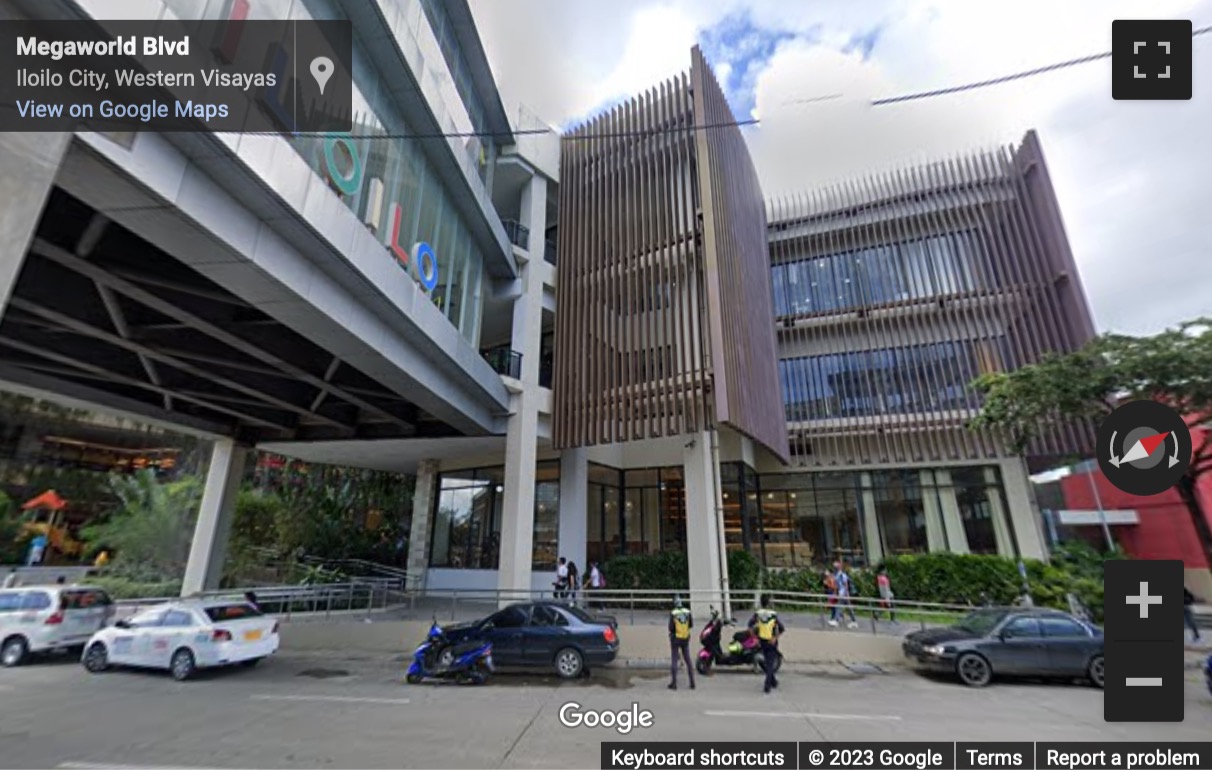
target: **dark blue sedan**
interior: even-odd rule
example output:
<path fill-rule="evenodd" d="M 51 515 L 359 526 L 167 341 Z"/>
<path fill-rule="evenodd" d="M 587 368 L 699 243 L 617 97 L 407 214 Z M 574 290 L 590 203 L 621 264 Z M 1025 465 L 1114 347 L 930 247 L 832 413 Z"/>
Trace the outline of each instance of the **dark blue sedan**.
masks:
<path fill-rule="evenodd" d="M 552 668 L 561 677 L 571 679 L 582 675 L 591 667 L 608 664 L 616 658 L 619 648 L 617 625 L 612 618 L 592 616 L 580 608 L 557 602 L 534 602 L 510 605 L 482 620 L 443 627 L 448 639 L 453 642 L 471 639 L 485 639 L 492 643 L 494 664 L 499 667 Z"/>

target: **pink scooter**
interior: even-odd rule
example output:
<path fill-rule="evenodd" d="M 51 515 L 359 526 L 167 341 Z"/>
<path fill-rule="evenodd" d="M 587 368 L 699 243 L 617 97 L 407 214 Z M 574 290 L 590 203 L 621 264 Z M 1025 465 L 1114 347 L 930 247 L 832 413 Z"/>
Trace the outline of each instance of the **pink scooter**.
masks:
<path fill-rule="evenodd" d="M 759 640 L 751 630 L 745 629 L 734 633 L 731 641 L 726 648 L 721 645 L 722 634 L 724 626 L 735 626 L 735 620 L 723 620 L 716 609 L 712 607 L 710 620 L 700 633 L 700 642 L 702 646 L 698 654 L 695 666 L 700 675 L 709 675 L 713 666 L 752 666 L 755 672 L 764 673 L 764 661 Z M 775 672 L 782 666 L 782 653 L 778 652 L 775 662 Z"/>

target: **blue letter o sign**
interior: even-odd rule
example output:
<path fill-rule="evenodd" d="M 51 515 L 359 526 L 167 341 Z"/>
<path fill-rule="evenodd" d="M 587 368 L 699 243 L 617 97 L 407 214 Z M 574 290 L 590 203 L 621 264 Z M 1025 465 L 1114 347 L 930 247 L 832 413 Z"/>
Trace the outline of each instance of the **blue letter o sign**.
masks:
<path fill-rule="evenodd" d="M 414 245 L 412 252 L 411 268 L 415 278 L 429 293 L 438 285 L 438 266 L 436 254 L 428 243 L 420 242 Z"/>

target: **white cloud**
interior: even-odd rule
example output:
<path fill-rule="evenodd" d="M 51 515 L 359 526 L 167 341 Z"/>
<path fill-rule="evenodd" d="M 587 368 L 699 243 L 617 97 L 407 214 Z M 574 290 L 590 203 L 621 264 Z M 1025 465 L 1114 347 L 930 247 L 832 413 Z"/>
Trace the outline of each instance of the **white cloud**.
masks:
<path fill-rule="evenodd" d="M 758 27 L 798 35 L 776 49 L 755 81 L 755 105 L 763 125 L 747 134 L 767 194 L 800 189 L 873 170 L 1019 139 L 1028 127 L 1039 130 L 1077 261 L 1101 328 L 1146 333 L 1211 309 L 1212 266 L 1206 244 L 1212 243 L 1212 217 L 1206 216 L 1212 153 L 1205 136 L 1212 121 L 1212 86 L 1198 75 L 1212 54 L 1212 35 L 1195 41 L 1195 95 L 1190 102 L 1114 102 L 1110 97 L 1110 62 L 1105 60 L 992 88 L 878 108 L 867 106 L 869 99 L 955 86 L 1109 49 L 1112 19 L 1121 18 L 1192 18 L 1197 25 L 1212 22 L 1212 0 L 1076 0 L 1072 2 L 936 0 L 885 2 L 742 0 L 560 0 L 473 0 L 477 21 L 503 92 L 509 99 L 532 105 L 550 122 L 566 123 L 617 97 L 636 93 L 689 66 L 689 47 L 701 33 L 743 9 Z M 880 26 L 879 41 L 868 60 L 841 51 L 852 38 Z M 845 98 L 809 104 L 793 102 L 836 93 Z M 715 61 L 718 73 L 741 63 Z"/>

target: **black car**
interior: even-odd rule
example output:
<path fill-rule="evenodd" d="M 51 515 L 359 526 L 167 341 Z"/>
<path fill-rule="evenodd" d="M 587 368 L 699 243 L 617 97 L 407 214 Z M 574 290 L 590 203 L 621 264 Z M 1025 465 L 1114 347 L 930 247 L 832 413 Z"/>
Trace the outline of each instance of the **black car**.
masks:
<path fill-rule="evenodd" d="M 447 636 L 453 643 L 469 639 L 485 639 L 491 642 L 494 665 L 501 667 L 553 668 L 563 678 L 576 678 L 594 666 L 609 664 L 617 657 L 619 646 L 617 624 L 613 618 L 592 616 L 580 608 L 557 602 L 535 602 L 511 605 L 482 620 L 443 627 Z"/>
<path fill-rule="evenodd" d="M 1085 678 L 1101 689 L 1104 683 L 1104 642 L 1102 630 L 1060 611 L 1042 609 L 988 608 L 971 613 L 955 626 L 918 631 L 907 635 L 903 644 L 904 654 L 926 670 L 957 675 L 963 683 L 975 687 L 986 686 L 995 675 L 1070 678 Z"/>

